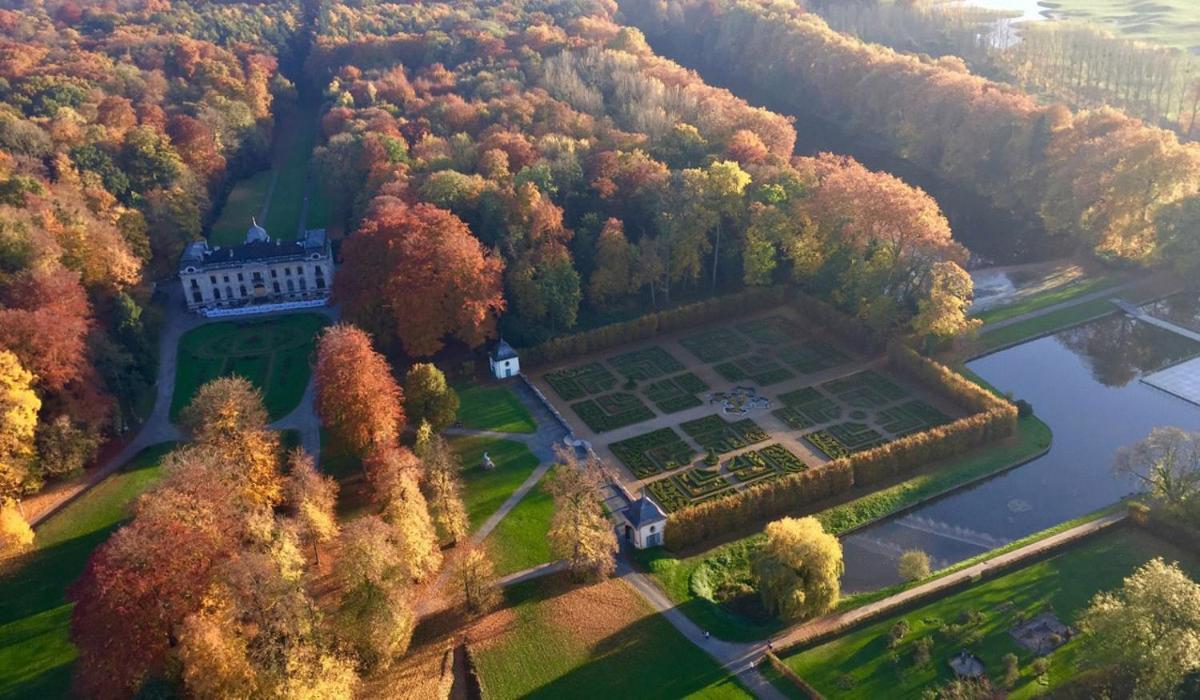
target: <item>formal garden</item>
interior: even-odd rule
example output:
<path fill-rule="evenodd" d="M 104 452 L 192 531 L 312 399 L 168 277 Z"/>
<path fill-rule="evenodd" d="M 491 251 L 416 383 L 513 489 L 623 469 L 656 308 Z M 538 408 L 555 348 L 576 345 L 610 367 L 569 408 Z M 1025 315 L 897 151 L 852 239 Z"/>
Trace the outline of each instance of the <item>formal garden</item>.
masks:
<path fill-rule="evenodd" d="M 310 372 L 310 356 L 313 352 L 315 337 L 328 322 L 325 316 L 317 314 L 290 314 L 273 318 L 209 323 L 190 330 L 180 338 L 174 392 L 171 405 L 171 419 L 175 420 L 200 386 L 215 378 L 235 374 L 245 377 L 263 392 L 264 404 L 272 421 L 280 419 L 298 406 L 308 383 Z"/>
<path fill-rule="evenodd" d="M 546 372 L 541 376 L 552 400 L 562 400 L 565 416 L 576 418 L 602 442 L 608 435 L 608 450 L 636 479 L 647 479 L 646 488 L 668 512 L 705 502 L 770 479 L 816 468 L 829 461 L 851 456 L 951 421 L 952 408 L 936 407 L 919 382 L 894 376 L 880 362 L 869 362 L 837 346 L 828 332 L 803 322 L 786 310 L 778 310 L 747 320 L 692 329 L 631 350 L 621 350 Z"/>

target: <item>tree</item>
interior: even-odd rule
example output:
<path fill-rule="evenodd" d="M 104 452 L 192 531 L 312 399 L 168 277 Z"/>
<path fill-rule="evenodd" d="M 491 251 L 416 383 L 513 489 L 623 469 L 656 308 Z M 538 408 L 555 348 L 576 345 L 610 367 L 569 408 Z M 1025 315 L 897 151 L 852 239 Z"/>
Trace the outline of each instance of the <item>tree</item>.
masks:
<path fill-rule="evenodd" d="M 472 546 L 464 553 L 455 570 L 454 579 L 462 604 L 470 615 L 478 615 L 489 611 L 499 605 L 502 595 L 491 559 L 482 548 Z"/>
<path fill-rule="evenodd" d="M 572 451 L 560 446 L 556 448 L 556 463 L 545 488 L 553 498 L 554 512 L 547 535 L 553 556 L 558 559 L 565 559 L 572 576 L 578 580 L 597 580 L 609 576 L 615 569 L 615 557 L 618 545 L 613 529 L 601 507 L 598 494 L 603 483 L 600 463 L 593 458 L 581 462 Z"/>
<path fill-rule="evenodd" d="M 1020 674 L 1018 658 L 1014 653 L 1007 653 L 1001 658 L 1004 666 L 1004 674 L 1002 680 L 1003 687 L 1010 689 L 1015 686 L 1020 679 Z"/>
<path fill-rule="evenodd" d="M 768 610 L 788 621 L 807 619 L 831 610 L 837 604 L 840 593 L 840 577 L 843 571 L 842 549 L 836 537 L 824 531 L 819 521 L 811 517 L 799 518 L 785 518 L 768 524 L 765 529 L 766 541 L 762 544 L 752 565 L 752 570 L 761 597 Z"/>
<path fill-rule="evenodd" d="M 418 454 L 423 461 L 425 469 L 424 488 L 432 521 L 443 543 L 456 544 L 466 538 L 469 532 L 469 522 L 461 495 L 461 482 L 459 476 L 459 465 L 444 440 L 439 436 L 430 434 Z M 427 428 L 427 424 L 422 422 L 422 428 Z"/>
<path fill-rule="evenodd" d="M 314 558 L 319 562 L 318 544 L 327 542 L 336 536 L 338 528 L 335 512 L 338 488 L 335 480 L 318 472 L 313 459 L 301 448 L 296 448 L 289 454 L 289 471 L 286 484 L 286 501 L 294 514 L 301 539 L 312 544 Z"/>
<path fill-rule="evenodd" d="M 386 359 L 372 348 L 370 337 L 360 329 L 348 324 L 337 324 L 325 330 L 319 338 L 314 378 L 316 394 L 314 407 L 323 424 L 337 440 L 361 456 L 375 448 L 394 444 L 406 421 L 403 407 L 404 394 L 392 374 Z"/>
<path fill-rule="evenodd" d="M 442 371 L 431 363 L 417 363 L 410 368 L 406 376 L 404 392 L 406 414 L 414 423 L 427 422 L 433 432 L 439 433 L 452 424 L 457 415 L 459 407 L 459 396 L 448 384 Z"/>
<path fill-rule="evenodd" d="M 387 342 L 398 341 L 409 355 L 421 357 L 440 351 L 449 335 L 475 348 L 494 335 L 497 315 L 505 308 L 502 293 L 503 262 L 486 252 L 462 221 L 449 212 L 426 204 L 410 206 L 392 197 L 377 197 L 359 229 L 347 239 L 342 249 L 344 264 L 334 284 L 334 298 L 344 305 L 346 316 Z"/>
<path fill-rule="evenodd" d="M 635 290 L 634 281 L 634 250 L 625 235 L 621 221 L 610 217 L 605 223 L 596 241 L 596 266 L 589 280 L 587 289 L 589 303 L 600 308 L 607 308 L 615 301 L 622 299 Z"/>
<path fill-rule="evenodd" d="M 930 573 L 930 556 L 923 551 L 919 550 L 907 550 L 901 556 L 898 563 L 898 571 L 901 578 L 906 581 L 916 581 L 927 577 Z"/>
<path fill-rule="evenodd" d="M 91 309 L 78 273 L 53 265 L 17 273 L 7 280 L 7 285 L 0 286 L 0 346 L 15 354 L 23 367 L 34 375 L 36 387 L 56 392 L 87 373 L 85 338 L 91 321 Z"/>
<path fill-rule="evenodd" d="M 1114 667 L 1134 680 L 1134 698 L 1155 698 L 1172 697 L 1183 679 L 1200 668 L 1200 585 L 1188 578 L 1176 564 L 1167 564 L 1157 557 L 1141 567 L 1123 581 L 1123 585 L 1115 591 L 1097 594 L 1080 618 L 1084 647 L 1089 652 L 1084 658 L 1097 665 Z"/>
<path fill-rule="evenodd" d="M 1162 501 L 1170 508 L 1178 508 L 1194 497 L 1200 487 L 1200 433 L 1189 433 L 1174 427 L 1154 428 L 1147 438 L 1118 452 L 1114 467 L 1117 474 L 1132 477 L 1141 483 L 1154 498 Z"/>
<path fill-rule="evenodd" d="M 38 471 L 40 476 L 54 478 L 58 478 L 81 472 L 87 463 L 93 458 L 101 440 L 94 432 L 75 425 L 69 416 L 63 414 L 38 426 L 37 442 L 38 454 Z"/>
<path fill-rule="evenodd" d="M 919 335 L 948 338 L 979 327 L 982 322 L 978 319 L 969 319 L 967 315 L 973 292 L 973 283 L 969 274 L 954 262 L 943 261 L 935 263 L 930 271 L 925 290 L 918 300 L 918 312 L 911 322 L 913 330 Z"/>
<path fill-rule="evenodd" d="M 261 392 L 242 376 L 234 375 L 212 380 L 199 388 L 193 398 L 180 414 L 180 422 L 197 441 L 215 444 L 230 442 L 249 432 L 264 429 L 268 419 Z"/>
<path fill-rule="evenodd" d="M 341 591 L 335 633 L 353 649 L 361 663 L 368 669 L 384 667 L 407 649 L 415 624 L 415 618 L 410 605 L 403 555 L 395 543 L 393 528 L 376 516 L 365 516 L 347 524 L 339 538 L 337 576 Z"/>
<path fill-rule="evenodd" d="M 0 508 L 8 508 L 24 493 L 24 485 L 28 475 L 28 464 L 34 453 L 34 441 L 41 401 L 33 390 L 34 376 L 22 367 L 16 355 L 0 348 Z M 10 527 L 6 527 L 4 532 L 17 531 Z"/>
<path fill-rule="evenodd" d="M 423 580 L 440 566 L 441 556 L 438 537 L 429 513 L 427 502 L 418 485 L 420 463 L 412 452 L 405 448 L 391 447 L 376 450 L 368 456 L 366 466 L 368 478 L 374 488 L 375 498 L 382 506 L 384 520 L 392 527 L 395 544 L 402 556 L 405 578 L 414 582 Z"/>
<path fill-rule="evenodd" d="M 33 543 L 35 537 L 32 529 L 19 510 L 12 503 L 0 504 L 0 560 L 26 549 Z"/>

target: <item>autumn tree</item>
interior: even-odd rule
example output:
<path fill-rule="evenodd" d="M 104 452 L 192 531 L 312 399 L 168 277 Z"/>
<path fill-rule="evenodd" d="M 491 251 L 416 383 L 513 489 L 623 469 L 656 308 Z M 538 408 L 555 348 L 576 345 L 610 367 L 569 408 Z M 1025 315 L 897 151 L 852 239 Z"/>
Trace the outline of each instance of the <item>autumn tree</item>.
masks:
<path fill-rule="evenodd" d="M 547 534 L 553 556 L 558 559 L 565 559 L 572 576 L 579 580 L 594 580 L 606 578 L 615 570 L 615 557 L 618 545 L 613 529 L 600 504 L 599 491 L 603 484 L 600 464 L 595 458 L 582 461 L 571 451 L 559 445 L 556 449 L 556 464 L 546 484 L 546 489 L 554 500 L 554 514 Z"/>
<path fill-rule="evenodd" d="M 949 338 L 978 328 L 981 324 L 980 319 L 972 319 L 967 316 L 973 293 L 973 283 L 969 274 L 954 262 L 943 261 L 933 264 L 917 304 L 917 313 L 910 323 L 916 334 L 940 339 Z"/>
<path fill-rule="evenodd" d="M 404 389 L 405 401 L 405 408 L 408 418 L 415 423 L 427 422 L 434 433 L 439 433 L 453 423 L 457 415 L 459 407 L 459 396 L 448 384 L 442 371 L 431 363 L 415 363 L 409 370 L 406 376 Z"/>
<path fill-rule="evenodd" d="M 454 337 L 475 348 L 494 334 L 497 314 L 505 308 L 501 293 L 502 261 L 486 253 L 461 220 L 444 210 L 424 204 L 410 206 L 392 197 L 377 197 L 359 228 L 342 248 L 344 264 L 334 286 L 334 297 L 344 305 L 347 317 L 386 341 L 398 341 L 410 356 L 429 356 L 442 348 L 447 337 Z"/>
<path fill-rule="evenodd" d="M 466 538 L 469 532 L 469 522 L 461 494 L 462 488 L 459 465 L 442 436 L 434 435 L 423 422 L 417 434 L 420 439 L 422 430 L 427 432 L 424 440 L 414 447 L 424 465 L 424 477 L 423 484 L 431 519 L 443 543 L 456 544 Z"/>
<path fill-rule="evenodd" d="M 214 444 L 235 440 L 247 433 L 265 428 L 268 418 L 261 392 L 246 379 L 238 375 L 216 378 L 201 386 L 188 404 L 180 413 L 180 422 L 197 441 Z"/>
<path fill-rule="evenodd" d="M 768 524 L 764 531 L 766 538 L 753 561 L 752 570 L 761 597 L 768 610 L 786 620 L 793 621 L 807 619 L 831 610 L 837 603 L 840 593 L 840 579 L 843 569 L 841 545 L 836 537 L 824 531 L 819 521 L 811 517 L 799 518 L 785 518 Z"/>
<path fill-rule="evenodd" d="M 335 511 L 338 488 L 335 480 L 318 472 L 313 458 L 300 448 L 295 448 L 288 456 L 289 466 L 285 489 L 286 501 L 292 512 L 301 539 L 311 544 L 314 557 L 319 561 L 318 545 L 329 541 L 337 534 L 338 526 Z"/>
<path fill-rule="evenodd" d="M 22 367 L 16 355 L 0 348 L 0 512 L 4 520 L 0 536 L 5 538 L 0 553 L 9 551 L 9 545 L 28 544 L 32 533 L 26 534 L 29 526 L 20 527 L 16 519 L 24 520 L 14 506 L 24 492 L 29 463 L 34 455 L 34 440 L 41 401 L 33 389 L 34 376 Z"/>
<path fill-rule="evenodd" d="M 428 504 L 419 487 L 421 464 L 409 449 L 398 447 L 377 449 L 368 456 L 365 466 L 376 500 L 382 507 L 382 517 L 393 529 L 394 544 L 402 556 L 404 577 L 411 581 L 421 581 L 438 569 L 441 563 L 439 539 L 429 512 Z"/>
<path fill-rule="evenodd" d="M 634 250 L 625 235 L 623 226 L 618 219 L 610 218 L 604 224 L 596 241 L 595 268 L 589 280 L 587 290 L 589 302 L 598 308 L 608 308 L 637 289 L 634 283 Z"/>
<path fill-rule="evenodd" d="M 499 605 L 502 595 L 491 559 L 483 548 L 473 546 L 466 550 L 454 570 L 453 580 L 457 590 L 457 595 L 469 615 L 478 615 L 487 612 Z"/>
<path fill-rule="evenodd" d="M 338 324 L 326 329 L 318 340 L 314 380 L 316 393 L 314 407 L 323 424 L 337 440 L 361 456 L 378 446 L 388 446 L 394 443 L 404 426 L 406 419 L 403 407 L 404 394 L 392 375 L 386 359 L 372 348 L 370 337 L 357 327 L 347 324 Z"/>
<path fill-rule="evenodd" d="M 1123 585 L 1114 591 L 1097 594 L 1080 617 L 1080 626 L 1084 633 L 1085 658 L 1090 664 L 1113 668 L 1134 679 L 1134 698 L 1161 698 L 1174 696 L 1184 678 L 1200 669 L 1200 585 L 1188 578 L 1176 564 L 1168 564 L 1156 557 L 1125 579 Z"/>
<path fill-rule="evenodd" d="M 336 573 L 341 591 L 335 633 L 353 649 L 361 664 L 368 669 L 387 667 L 393 659 L 406 651 L 416 623 L 409 598 L 407 566 L 402 549 L 396 545 L 394 528 L 374 515 L 358 518 L 343 528 L 338 544 L 338 563 Z"/>

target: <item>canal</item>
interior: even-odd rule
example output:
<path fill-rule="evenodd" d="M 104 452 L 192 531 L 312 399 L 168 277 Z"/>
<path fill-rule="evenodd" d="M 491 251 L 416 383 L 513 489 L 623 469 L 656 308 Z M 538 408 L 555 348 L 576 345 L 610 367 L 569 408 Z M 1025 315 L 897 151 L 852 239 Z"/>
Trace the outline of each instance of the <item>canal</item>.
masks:
<path fill-rule="evenodd" d="M 1037 415 L 1053 429 L 1053 447 L 1046 455 L 997 477 L 849 535 L 843 540 L 846 571 L 842 584 L 846 593 L 871 590 L 898 582 L 897 559 L 904 550 L 919 549 L 928 553 L 938 569 L 1109 505 L 1134 490 L 1134 484 L 1112 473 L 1115 451 L 1146 436 L 1153 427 L 1169 425 L 1191 430 L 1200 429 L 1200 408 L 1138 381 L 1139 377 L 1200 353 L 1200 344 L 1121 315 L 1114 315 L 969 362 L 968 367 L 998 388 L 1031 402 Z"/>

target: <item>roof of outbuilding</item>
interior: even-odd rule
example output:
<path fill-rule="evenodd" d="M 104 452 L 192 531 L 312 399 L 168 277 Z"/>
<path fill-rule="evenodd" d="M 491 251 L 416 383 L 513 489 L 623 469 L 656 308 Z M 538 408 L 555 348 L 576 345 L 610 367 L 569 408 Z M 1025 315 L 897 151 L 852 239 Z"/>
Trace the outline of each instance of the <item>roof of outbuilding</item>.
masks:
<path fill-rule="evenodd" d="M 498 361 L 517 358 L 518 354 L 513 347 L 501 338 L 492 350 L 492 356 L 493 360 Z"/>
<path fill-rule="evenodd" d="M 661 522 L 666 520 L 667 516 L 655 501 L 647 496 L 643 496 L 628 506 L 625 515 L 626 519 L 635 527 L 640 527 L 646 524 Z"/>

